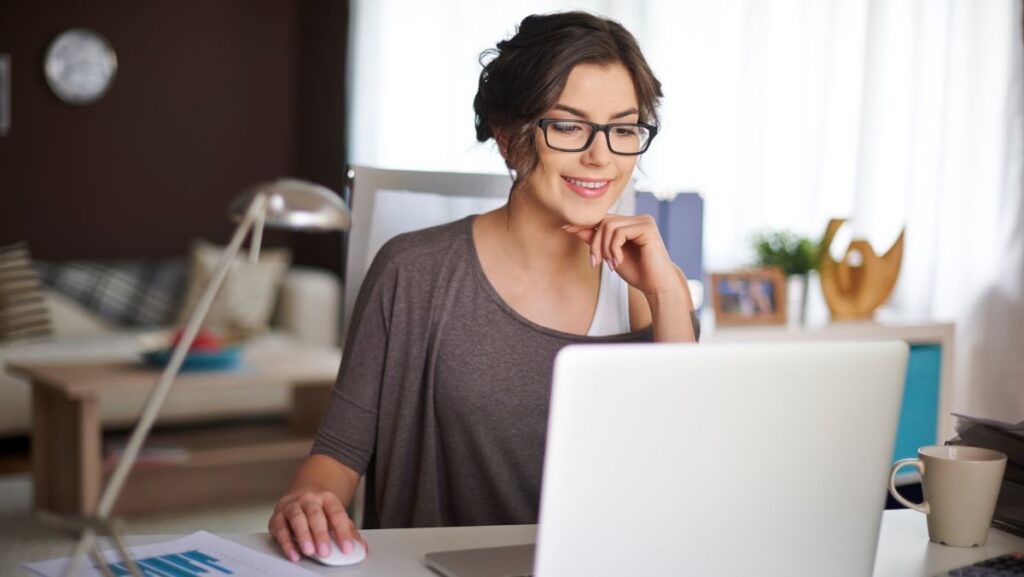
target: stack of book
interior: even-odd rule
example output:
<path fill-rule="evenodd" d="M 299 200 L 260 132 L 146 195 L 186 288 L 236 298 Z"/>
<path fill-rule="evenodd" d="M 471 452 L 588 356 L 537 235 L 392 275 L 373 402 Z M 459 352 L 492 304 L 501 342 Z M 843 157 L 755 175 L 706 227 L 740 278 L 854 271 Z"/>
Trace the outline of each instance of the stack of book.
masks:
<path fill-rule="evenodd" d="M 1024 421 L 1014 424 L 963 415 L 954 414 L 958 419 L 956 426 L 957 435 L 946 444 L 975 446 L 1000 451 L 1008 456 L 1007 466 L 992 525 L 1024 537 Z"/>

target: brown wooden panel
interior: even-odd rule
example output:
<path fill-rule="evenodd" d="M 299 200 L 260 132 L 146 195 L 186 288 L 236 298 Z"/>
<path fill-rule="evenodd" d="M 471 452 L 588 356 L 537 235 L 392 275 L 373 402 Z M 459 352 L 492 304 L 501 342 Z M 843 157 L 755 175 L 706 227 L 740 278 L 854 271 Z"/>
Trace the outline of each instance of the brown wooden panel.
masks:
<path fill-rule="evenodd" d="M 176 511 L 189 507 L 207 507 L 265 499 L 274 500 L 283 493 L 303 458 L 302 457 L 274 461 L 200 467 L 159 467 L 139 468 L 133 471 L 115 507 L 115 514 L 149 513 L 163 511 Z"/>
<path fill-rule="evenodd" d="M 11 55 L 11 129 L 0 141 L 0 245 L 25 239 L 37 259 L 53 260 L 184 255 L 193 237 L 225 242 L 234 226 L 224 214 L 230 199 L 257 182 L 289 175 L 312 179 L 339 191 L 345 173 L 345 73 L 348 1 L 344 0 L 219 0 L 215 2 L 108 0 L 101 2 L 0 0 L 0 52 Z M 85 106 L 68 106 L 51 93 L 42 73 L 45 50 L 56 35 L 72 27 L 89 27 L 108 37 L 118 57 L 118 72 L 109 92 L 98 102 Z M 340 271 L 338 235 L 293 236 L 269 230 L 266 242 L 277 245 L 298 243 L 295 261 Z"/>
<path fill-rule="evenodd" d="M 323 416 L 329 403 L 332 392 L 333 383 L 324 383 L 314 384 L 307 384 L 297 385 L 292 389 L 293 399 L 293 405 L 290 424 L 292 431 L 303 434 L 314 435 L 318 429 Z"/>
<path fill-rule="evenodd" d="M 33 470 L 34 502 L 36 509 L 81 514 L 91 512 L 96 504 L 100 489 L 101 467 L 100 459 L 101 439 L 97 402 L 94 398 L 70 399 L 49 389 L 37 386 L 33 388 Z"/>

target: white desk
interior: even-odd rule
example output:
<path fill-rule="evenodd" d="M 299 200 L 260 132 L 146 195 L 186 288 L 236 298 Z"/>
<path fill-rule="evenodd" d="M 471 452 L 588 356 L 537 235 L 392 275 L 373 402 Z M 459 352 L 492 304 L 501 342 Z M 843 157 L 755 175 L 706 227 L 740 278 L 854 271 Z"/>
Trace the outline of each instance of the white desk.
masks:
<path fill-rule="evenodd" d="M 536 526 L 497 526 L 429 529 L 372 530 L 362 533 L 370 547 L 370 554 L 364 562 L 352 567 L 328 568 L 307 560 L 302 561 L 304 566 L 322 575 L 342 575 L 349 577 L 385 576 L 392 577 L 438 577 L 423 565 L 423 556 L 430 551 L 523 544 L 535 542 Z M 925 516 L 913 511 L 901 510 L 885 512 L 874 573 L 874 577 L 930 577 L 940 572 L 1004 553 L 1024 550 L 1024 539 L 993 529 L 985 546 L 971 549 L 942 546 L 928 542 Z M 253 534 L 228 534 L 223 537 L 260 551 L 278 554 L 276 545 L 266 533 Z M 172 536 L 135 536 L 130 538 L 130 545 L 136 545 L 171 540 Z M 53 558 L 70 553 L 65 546 L 53 551 Z M 744 548 L 738 543 L 735 551 L 740 554 Z"/>

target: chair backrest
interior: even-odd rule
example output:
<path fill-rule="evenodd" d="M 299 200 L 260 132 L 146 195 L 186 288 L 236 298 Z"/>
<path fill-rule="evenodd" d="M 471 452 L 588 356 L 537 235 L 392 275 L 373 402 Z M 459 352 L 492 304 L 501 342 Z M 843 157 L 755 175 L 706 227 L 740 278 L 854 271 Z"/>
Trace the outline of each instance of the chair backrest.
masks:
<path fill-rule="evenodd" d="M 508 174 L 482 174 L 408 171 L 381 169 L 362 166 L 352 166 L 349 171 L 350 205 L 352 212 L 352 224 L 348 233 L 342 335 L 347 338 L 348 323 L 363 280 L 378 250 L 391 238 L 402 233 L 450 222 L 472 214 L 480 214 L 499 207 L 507 201 L 512 181 Z M 635 204 L 634 191 L 630 183 L 613 212 L 633 214 Z"/>
<path fill-rule="evenodd" d="M 486 212 L 500 206 L 507 201 L 511 181 L 508 175 L 496 174 L 470 174 L 389 170 L 352 165 L 349 172 L 352 224 L 348 233 L 345 278 L 344 315 L 342 323 L 343 338 L 347 338 L 348 323 L 363 280 L 377 252 L 386 241 L 399 234 L 456 220 L 470 214 Z"/>

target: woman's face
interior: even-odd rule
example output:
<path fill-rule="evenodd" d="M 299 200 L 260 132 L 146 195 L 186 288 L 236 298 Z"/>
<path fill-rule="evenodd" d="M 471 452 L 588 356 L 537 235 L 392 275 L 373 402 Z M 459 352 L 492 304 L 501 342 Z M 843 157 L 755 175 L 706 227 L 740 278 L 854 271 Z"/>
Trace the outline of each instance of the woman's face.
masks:
<path fill-rule="evenodd" d="M 561 152 L 547 146 L 542 129 L 537 126 L 535 135 L 539 159 L 539 165 L 522 188 L 528 199 L 556 218 L 561 224 L 596 225 L 618 199 L 632 175 L 638 157 L 615 154 L 610 151 L 605 133 L 596 133 L 590 147 L 580 152 Z M 600 124 L 639 122 L 638 101 L 631 75 L 622 63 L 600 64 L 580 64 L 573 69 L 555 106 L 544 115 L 544 119 L 584 120 Z"/>

